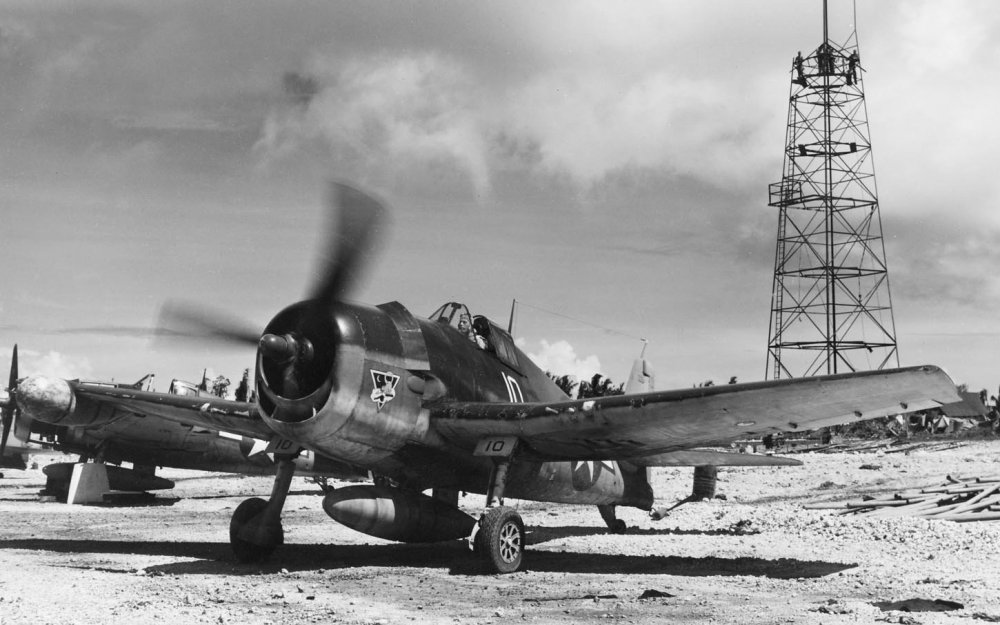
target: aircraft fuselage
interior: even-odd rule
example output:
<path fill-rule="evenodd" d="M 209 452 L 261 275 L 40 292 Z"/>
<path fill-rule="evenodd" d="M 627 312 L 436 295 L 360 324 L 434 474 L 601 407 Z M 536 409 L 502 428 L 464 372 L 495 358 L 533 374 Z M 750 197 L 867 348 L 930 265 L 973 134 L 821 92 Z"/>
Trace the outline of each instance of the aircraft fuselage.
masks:
<path fill-rule="evenodd" d="M 339 304 L 325 327 L 297 328 L 297 304 L 279 314 L 265 332 L 274 334 L 300 332 L 315 344 L 315 360 L 329 367 L 327 377 L 284 384 L 289 368 L 275 367 L 258 355 L 258 391 L 262 416 L 279 435 L 321 454 L 387 477 L 404 486 L 418 490 L 432 487 L 484 493 L 495 461 L 451 444 L 430 427 L 430 407 L 439 401 L 515 403 L 564 400 L 568 398 L 536 365 L 493 325 L 494 339 L 505 344 L 483 348 L 444 322 L 417 318 L 396 302 L 375 307 L 356 304 Z M 533 462 L 519 459 L 512 467 L 506 491 L 507 496 L 535 500 L 583 504 L 652 506 L 645 470 L 610 462 Z"/>

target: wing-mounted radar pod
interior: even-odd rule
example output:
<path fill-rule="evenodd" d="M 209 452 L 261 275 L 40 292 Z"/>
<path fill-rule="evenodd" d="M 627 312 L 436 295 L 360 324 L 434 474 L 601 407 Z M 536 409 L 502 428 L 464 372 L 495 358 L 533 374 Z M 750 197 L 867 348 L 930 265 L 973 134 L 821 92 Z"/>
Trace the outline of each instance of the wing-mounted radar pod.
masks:
<path fill-rule="evenodd" d="M 102 425 L 111 421 L 118 417 L 117 411 L 76 392 L 78 381 L 42 376 L 30 376 L 19 381 L 16 386 L 16 403 L 20 413 L 20 419 L 28 423 L 32 421 L 52 425 L 72 427 L 90 427 Z"/>

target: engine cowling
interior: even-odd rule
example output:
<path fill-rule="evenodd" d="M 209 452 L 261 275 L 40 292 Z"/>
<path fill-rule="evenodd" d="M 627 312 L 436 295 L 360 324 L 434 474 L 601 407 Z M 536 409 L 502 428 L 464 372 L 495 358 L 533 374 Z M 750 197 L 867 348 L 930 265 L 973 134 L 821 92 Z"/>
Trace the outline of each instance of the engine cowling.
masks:
<path fill-rule="evenodd" d="M 267 417 L 284 423 L 296 423 L 310 419 L 324 406 L 333 388 L 338 352 L 353 337 L 345 337 L 334 311 L 321 311 L 309 302 L 300 302 L 281 311 L 267 326 L 259 344 L 257 362 L 257 388 L 262 413 Z"/>
<path fill-rule="evenodd" d="M 409 379 L 417 372 L 428 370 L 426 350 L 418 323 L 401 305 L 390 303 L 375 307 L 358 304 L 339 303 L 327 311 L 318 310 L 307 301 L 285 309 L 267 326 L 258 355 L 257 387 L 262 418 L 279 436 L 296 441 L 308 441 L 310 449 L 349 464 L 373 469 L 410 441 L 419 440 L 426 429 L 426 418 L 421 418 L 423 394 L 410 388 Z"/>
<path fill-rule="evenodd" d="M 334 490 L 326 495 L 323 502 L 323 508 L 331 518 L 352 529 L 375 537 L 402 542 L 434 542 L 452 540 L 469 536 L 475 523 L 475 519 L 453 506 L 420 493 L 384 486 L 353 486 Z"/>

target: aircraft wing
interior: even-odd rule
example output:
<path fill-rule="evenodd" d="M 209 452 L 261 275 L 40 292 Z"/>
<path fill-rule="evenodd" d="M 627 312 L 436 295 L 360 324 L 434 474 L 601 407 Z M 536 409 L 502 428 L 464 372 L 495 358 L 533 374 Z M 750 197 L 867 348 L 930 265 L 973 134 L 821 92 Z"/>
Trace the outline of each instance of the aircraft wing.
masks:
<path fill-rule="evenodd" d="M 183 424 L 217 430 L 264 440 L 270 440 L 275 434 L 262 420 L 255 404 L 239 402 L 212 397 L 179 395 L 122 388 L 73 381 L 69 382 L 78 402 L 92 403 L 93 410 L 118 409 L 142 415 L 151 415 Z"/>
<path fill-rule="evenodd" d="M 491 437 L 517 437 L 521 451 L 543 460 L 582 460 L 635 459 L 649 456 L 652 464 L 657 464 L 656 454 L 723 445 L 739 439 L 757 437 L 781 431 L 803 431 L 860 420 L 933 408 L 958 399 L 955 383 L 940 368 L 928 365 L 908 368 L 647 393 L 545 403 L 496 403 L 440 402 L 430 405 L 433 428 L 448 442 L 470 450 Z"/>
<path fill-rule="evenodd" d="M 639 466 L 657 467 L 710 465 L 719 466 L 750 466 L 754 467 L 769 466 L 799 466 L 803 464 L 800 460 L 778 456 L 753 453 L 741 453 L 707 449 L 689 449 L 650 455 L 632 459 L 631 462 Z"/>

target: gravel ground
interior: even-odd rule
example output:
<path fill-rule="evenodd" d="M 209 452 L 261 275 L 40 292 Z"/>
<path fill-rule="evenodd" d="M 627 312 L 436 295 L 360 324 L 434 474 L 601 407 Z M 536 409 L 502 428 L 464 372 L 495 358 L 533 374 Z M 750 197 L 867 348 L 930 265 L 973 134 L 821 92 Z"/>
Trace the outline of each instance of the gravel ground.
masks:
<path fill-rule="evenodd" d="M 463 542 L 403 546 L 356 533 L 326 518 L 316 486 L 296 477 L 285 511 L 286 544 L 263 566 L 238 565 L 228 548 L 228 516 L 245 497 L 269 495 L 270 479 L 165 470 L 160 474 L 177 481 L 177 488 L 146 506 L 71 506 L 37 499 L 45 478 L 40 470 L 7 471 L 0 488 L 0 623 L 275 623 L 502 623 L 506 622 L 725 623 L 1000 623 L 1000 526 L 995 522 L 958 523 L 907 518 L 879 518 L 803 508 L 803 504 L 852 500 L 942 483 L 946 476 L 1000 476 L 1000 442 L 969 442 L 948 450 L 916 450 L 909 453 L 805 453 L 803 468 L 720 469 L 718 490 L 726 499 L 686 504 L 658 522 L 635 510 L 619 511 L 632 528 L 627 535 L 609 535 L 595 508 L 520 502 L 520 511 L 530 531 L 525 571 L 506 576 L 482 575 Z M 653 479 L 659 505 L 668 505 L 690 493 L 691 470 L 656 470 Z M 946 612 L 883 610 L 877 604 L 918 598 L 956 602 L 964 607 Z M 468 496 L 461 503 L 470 511 L 482 505 L 482 497 Z M 38 456 L 39 465 L 60 459 Z"/>

